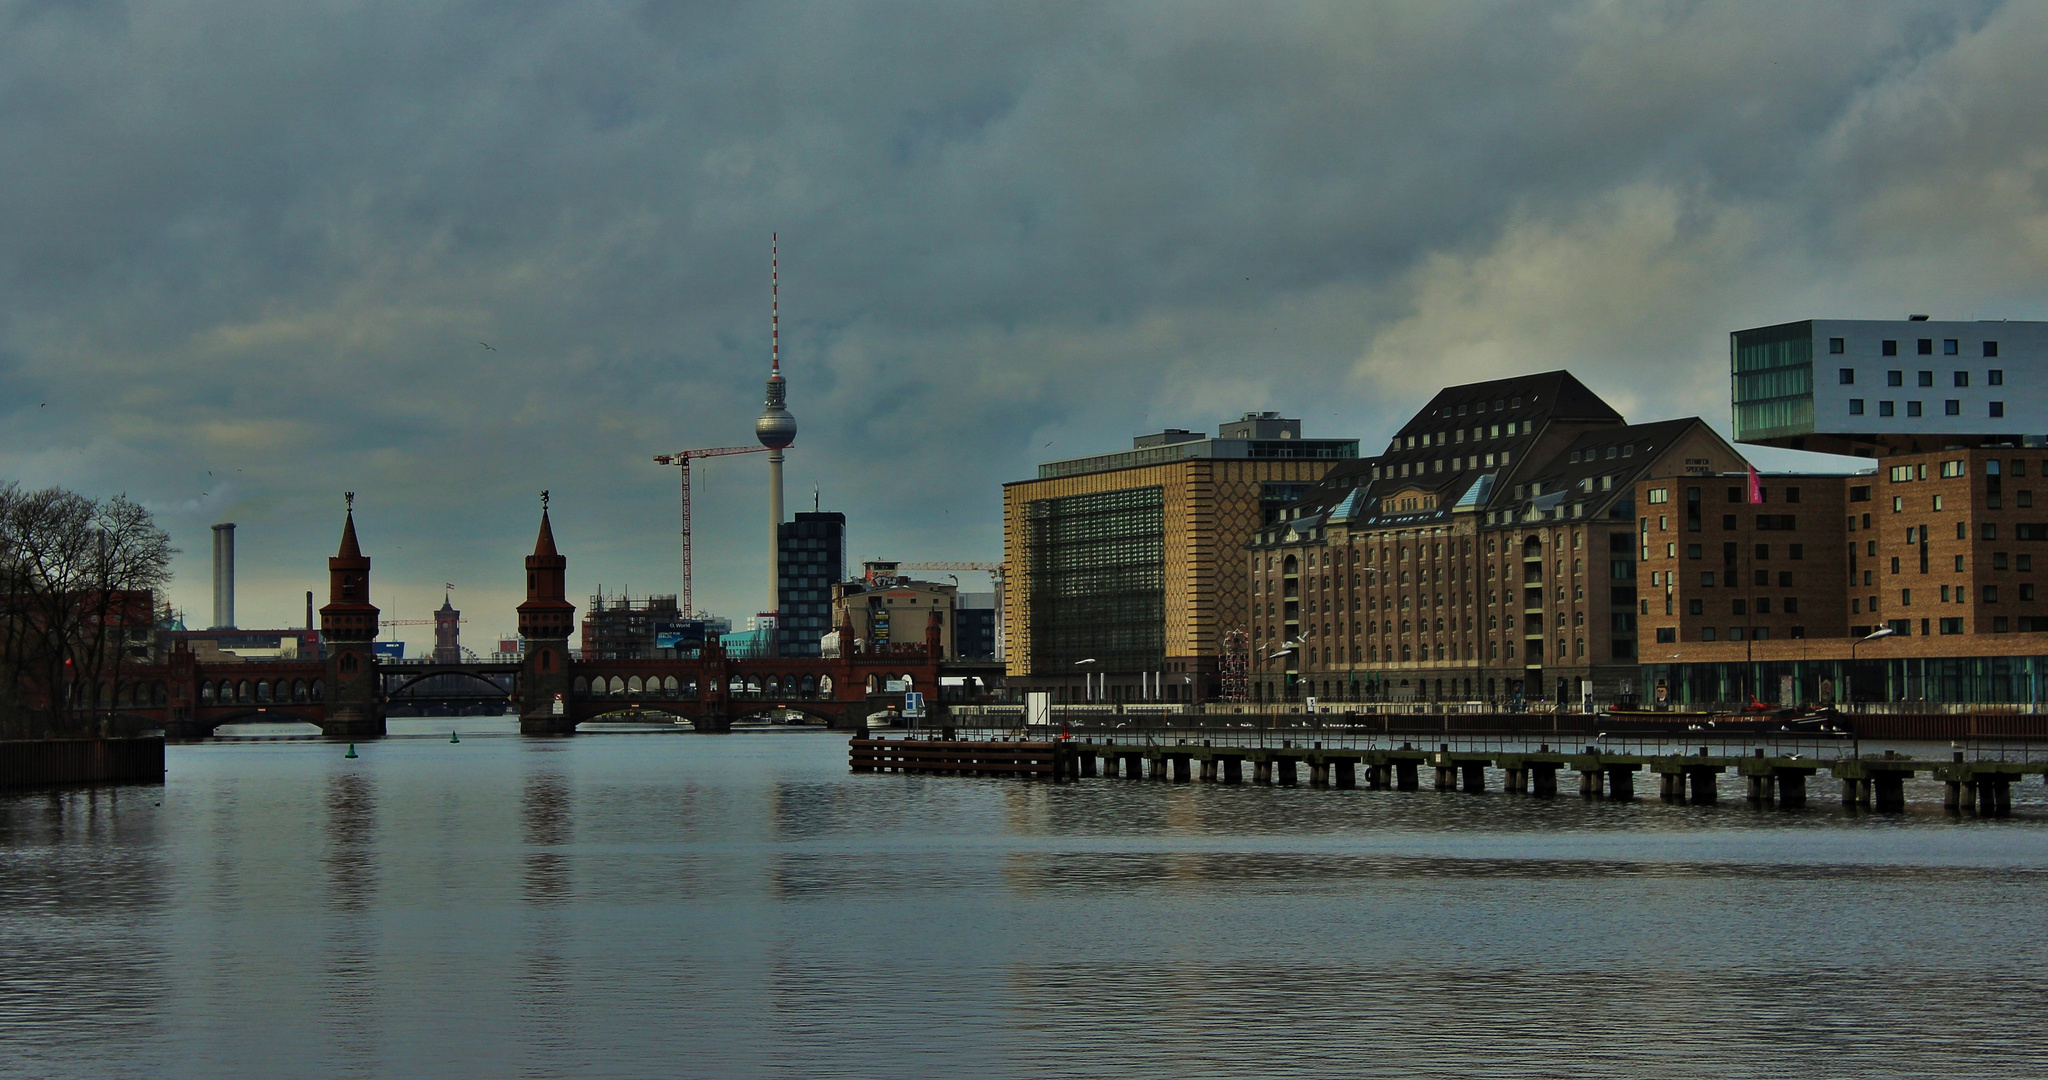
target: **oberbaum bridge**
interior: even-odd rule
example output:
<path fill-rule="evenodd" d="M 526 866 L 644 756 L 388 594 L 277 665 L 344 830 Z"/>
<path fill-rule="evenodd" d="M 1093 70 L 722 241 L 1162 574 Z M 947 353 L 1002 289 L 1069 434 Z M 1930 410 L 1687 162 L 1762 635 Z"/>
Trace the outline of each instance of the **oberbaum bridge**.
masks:
<path fill-rule="evenodd" d="M 379 630 L 379 609 L 370 602 L 371 559 L 362 553 L 350 509 L 337 555 L 329 559 L 329 601 L 320 611 L 325 660 L 203 662 L 180 641 L 162 663 L 133 669 L 129 692 L 115 711 L 148 720 L 175 741 L 205 738 L 221 725 L 241 721 L 304 721 L 333 738 L 364 739 L 385 735 L 387 704 L 456 698 L 516 706 L 523 735 L 568 735 L 582 722 L 602 717 L 686 720 L 699 732 L 727 732 L 736 718 L 791 710 L 840 729 L 860 729 L 870 714 L 901 705 L 903 694 L 889 683 L 936 691 L 943 648 L 937 623 L 928 625 L 924 642 L 855 645 L 851 627 L 841 627 L 839 657 L 747 657 L 731 655 L 715 637 L 693 656 L 646 659 L 575 658 L 569 648 L 575 608 L 565 597 L 566 557 L 558 552 L 545 506 L 534 551 L 525 559 L 526 600 L 517 607 L 518 630 L 527 647 L 519 661 L 411 664 L 384 672 L 371 645 Z M 474 688 L 468 692 L 420 694 L 421 689 L 452 684 Z"/>

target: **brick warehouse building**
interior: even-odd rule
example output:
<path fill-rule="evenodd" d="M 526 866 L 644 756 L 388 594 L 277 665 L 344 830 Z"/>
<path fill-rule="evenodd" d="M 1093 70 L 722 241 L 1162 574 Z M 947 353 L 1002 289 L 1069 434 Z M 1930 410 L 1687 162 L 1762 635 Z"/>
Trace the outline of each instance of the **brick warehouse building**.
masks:
<path fill-rule="evenodd" d="M 1636 488 L 1642 477 L 1726 472 L 1745 467 L 1745 459 L 1697 417 L 1633 425 L 1570 374 L 1558 371 L 1444 389 L 1399 430 L 1383 455 L 1342 465 L 1253 539 L 1248 551 L 1254 700 L 1283 701 L 1315 696 L 1329 701 L 1577 697 L 1588 688 L 1605 698 L 1630 693 L 1639 676 Z"/>
<path fill-rule="evenodd" d="M 1741 442 L 1848 453 L 1871 459 L 1869 470 L 1847 477 L 1773 478 L 1781 493 L 1763 505 L 1728 504 L 1731 477 L 1700 485 L 1703 508 L 1698 540 L 1676 528 L 1660 543 L 1647 533 L 1646 573 L 1674 578 L 1671 616 L 1659 604 L 1643 619 L 1644 679 L 1677 703 L 1839 700 L 2038 704 L 2048 689 L 2048 612 L 2038 597 L 2034 547 L 2048 545 L 2048 507 L 2034 509 L 2048 459 L 2040 432 L 2048 358 L 2048 322 L 1936 322 L 1917 316 L 1904 321 L 1810 320 L 1734 332 L 1729 341 L 1735 429 Z M 1732 591 L 1713 557 L 1717 545 L 1747 560 Z M 1825 632 L 1815 604 L 1837 604 L 1844 628 Z M 1674 522 L 1691 485 L 1670 486 Z M 1802 605 L 1797 623 L 1781 607 L 1790 597 Z M 1793 566 L 1793 587 L 1780 589 L 1777 573 Z M 1767 544 L 1772 578 L 1758 581 Z M 1729 640 L 1736 627 L 1772 630 Z M 1793 542 L 1802 545 L 1803 566 L 1788 559 Z M 1768 617 L 1756 612 L 1760 601 L 1778 605 Z M 1815 498 L 1828 498 L 1836 512 L 1823 513 Z M 1797 485 L 1801 508 L 1783 499 Z M 1802 637 L 1779 635 L 1801 625 Z"/>

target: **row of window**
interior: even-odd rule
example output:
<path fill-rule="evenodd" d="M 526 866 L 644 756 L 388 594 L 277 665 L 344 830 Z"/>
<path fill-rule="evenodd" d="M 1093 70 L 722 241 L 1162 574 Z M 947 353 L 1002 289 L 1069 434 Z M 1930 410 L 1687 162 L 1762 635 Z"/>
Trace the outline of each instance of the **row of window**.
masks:
<path fill-rule="evenodd" d="M 1511 463 L 1512 451 L 1504 451 L 1497 454 L 1462 456 L 1449 458 L 1449 469 L 1454 472 L 1483 467 L 1488 467 L 1505 466 Z M 1397 472 L 1391 465 L 1384 469 L 1386 478 L 1420 475 L 1430 472 L 1443 473 L 1446 467 L 1446 459 L 1438 458 L 1428 462 L 1402 463 Z M 1373 471 L 1373 479 L 1382 479 L 1382 469 L 1376 466 Z"/>
<path fill-rule="evenodd" d="M 1773 544 L 1764 543 L 1753 546 L 1753 558 L 1759 560 L 1768 560 L 1772 558 Z M 1803 560 L 1804 545 L 1800 543 L 1786 544 L 1786 557 L 1791 560 Z M 1725 561 L 1733 562 L 1739 552 L 1739 546 L 1733 541 L 1722 544 L 1722 554 Z M 1689 544 L 1686 548 L 1686 558 L 1693 560 L 1703 559 L 1704 544 Z M 1676 543 L 1666 545 L 1666 558 L 1676 558 Z M 1648 560 L 1653 556 L 1646 545 L 1643 557 Z M 1657 574 L 1653 571 L 1652 578 L 1653 584 L 1657 583 Z"/>
<path fill-rule="evenodd" d="M 1897 402 L 1889 400 L 1879 400 L 1878 405 L 1878 417 L 1893 417 L 1897 415 Z M 1943 416 L 1962 416 L 1960 399 L 1946 399 L 1943 403 Z M 1848 414 L 1854 416 L 1866 415 L 1866 400 L 1859 397 L 1848 401 Z M 1987 417 L 1992 418 L 2005 418 L 2005 401 L 1992 401 L 1987 404 Z M 1924 402 L 1915 400 L 1905 402 L 1907 418 L 1924 416 Z"/>
<path fill-rule="evenodd" d="M 1747 628 L 1743 627 L 1729 627 L 1726 631 L 1725 641 L 1743 641 L 1748 634 L 1750 640 L 1769 640 L 1771 636 L 1770 627 Z M 1661 627 L 1656 629 L 1656 641 L 1661 644 L 1677 643 L 1677 627 Z M 1700 640 L 1704 642 L 1724 640 L 1718 627 L 1703 627 L 1700 631 Z M 1793 626 L 1789 637 L 1796 640 L 1806 637 L 1804 626 Z"/>
<path fill-rule="evenodd" d="M 1941 354 L 1951 356 L 1960 355 L 1960 339 L 1941 339 Z M 1999 357 L 1999 343 L 1994 340 L 1980 341 L 1981 356 L 1991 358 Z M 1917 355 L 1935 355 L 1935 339 L 1916 339 L 1916 351 Z M 1846 354 L 1846 338 L 1832 336 L 1829 340 L 1829 354 L 1839 355 Z M 1899 356 L 1897 339 L 1882 339 L 1880 353 L 1885 356 Z"/>
<path fill-rule="evenodd" d="M 1956 370 L 1951 373 L 1953 387 L 1966 388 L 1972 386 L 1971 373 L 1967 370 Z M 1845 367 L 1838 369 L 1838 385 L 1855 385 L 1857 381 L 1857 369 Z M 1905 387 L 1905 371 L 1900 369 L 1886 371 L 1886 385 L 1890 387 Z M 1931 370 L 1918 370 L 1916 374 L 1916 385 L 1923 387 L 1932 387 L 1936 385 L 1935 372 Z M 1986 386 L 2004 386 L 2004 369 L 1988 369 L 1986 373 Z"/>

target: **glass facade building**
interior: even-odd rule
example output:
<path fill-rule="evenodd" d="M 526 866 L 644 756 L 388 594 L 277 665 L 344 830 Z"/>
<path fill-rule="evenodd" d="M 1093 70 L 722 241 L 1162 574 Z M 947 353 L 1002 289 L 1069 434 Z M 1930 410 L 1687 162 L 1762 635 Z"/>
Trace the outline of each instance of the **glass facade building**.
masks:
<path fill-rule="evenodd" d="M 831 630 L 832 586 L 845 578 L 845 514 L 833 512 L 798 512 L 793 521 L 781 524 L 778 545 L 778 651 L 781 656 L 819 657 L 821 637 Z"/>
<path fill-rule="evenodd" d="M 1091 658 L 1104 671 L 1156 670 L 1165 662 L 1164 493 L 1159 485 L 1132 489 L 1037 500 L 1029 503 L 1026 548 L 1035 632 L 1032 639 L 1031 665 L 1034 671 L 1063 671 Z"/>

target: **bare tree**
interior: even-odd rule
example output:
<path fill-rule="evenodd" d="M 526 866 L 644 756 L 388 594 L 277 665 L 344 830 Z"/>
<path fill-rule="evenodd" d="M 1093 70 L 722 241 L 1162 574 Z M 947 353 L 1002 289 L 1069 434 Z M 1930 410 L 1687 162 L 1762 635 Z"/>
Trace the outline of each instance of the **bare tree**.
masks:
<path fill-rule="evenodd" d="M 127 678 L 133 664 L 145 656 L 155 621 L 155 600 L 168 581 L 174 549 L 147 509 L 123 496 L 97 501 L 56 487 L 29 493 L 10 483 L 0 487 L 0 696 L 0 705 L 28 735 L 82 734 L 101 729 L 130 688 Z"/>

